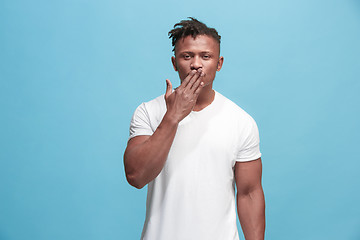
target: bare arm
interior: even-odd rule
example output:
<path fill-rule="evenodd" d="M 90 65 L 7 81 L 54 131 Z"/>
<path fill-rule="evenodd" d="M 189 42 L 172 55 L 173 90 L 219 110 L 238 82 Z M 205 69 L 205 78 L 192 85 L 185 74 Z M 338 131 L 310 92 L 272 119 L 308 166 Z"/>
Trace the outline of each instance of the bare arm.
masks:
<path fill-rule="evenodd" d="M 165 99 L 167 107 L 167 111 L 164 116 L 160 124 L 152 136 L 138 136 L 130 139 L 124 154 L 124 161 L 126 176 L 129 183 L 136 188 L 141 188 L 154 179 L 161 171 L 164 165 L 171 146 L 174 139 L 179 122 L 191 112 L 195 105 L 198 96 L 203 85 L 201 81 L 203 74 L 199 71 L 192 70 L 189 74 L 178 88 L 173 93 L 171 82 L 167 79 L 167 89 L 165 95 Z"/>
<path fill-rule="evenodd" d="M 243 230 L 244 234 L 246 240 L 263 240 L 265 231 L 265 204 L 264 195 L 261 183 L 262 167 L 261 158 L 253 161 L 245 162 L 237 162 L 235 166 L 235 176 L 237 188 L 237 206 L 239 219 Z"/>

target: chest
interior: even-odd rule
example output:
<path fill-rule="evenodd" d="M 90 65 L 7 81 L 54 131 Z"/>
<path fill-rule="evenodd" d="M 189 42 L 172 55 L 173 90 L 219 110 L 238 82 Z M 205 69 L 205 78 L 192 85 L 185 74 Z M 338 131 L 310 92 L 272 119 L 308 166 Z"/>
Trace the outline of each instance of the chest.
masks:
<path fill-rule="evenodd" d="M 214 179 L 218 178 L 231 180 L 233 176 L 233 167 L 235 163 L 234 159 L 236 150 L 236 144 L 237 134 L 231 119 L 215 116 L 211 118 L 204 118 L 200 116 L 190 116 L 184 119 L 179 126 L 163 170 L 168 177 L 174 177 L 178 176 L 182 178 L 185 176 L 189 179 L 191 185 L 191 179 L 195 180 L 200 178 L 205 179 Z"/>

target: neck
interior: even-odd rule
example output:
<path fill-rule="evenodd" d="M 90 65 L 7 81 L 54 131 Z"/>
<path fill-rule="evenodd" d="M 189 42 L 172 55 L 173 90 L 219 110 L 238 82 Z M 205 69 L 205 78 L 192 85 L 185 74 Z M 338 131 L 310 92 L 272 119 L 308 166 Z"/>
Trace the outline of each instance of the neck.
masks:
<path fill-rule="evenodd" d="M 204 87 L 203 88 L 200 93 L 197 99 L 197 101 L 194 107 L 193 111 L 200 111 L 212 103 L 214 99 L 215 95 L 215 93 L 213 89 L 212 88 L 212 84 Z"/>

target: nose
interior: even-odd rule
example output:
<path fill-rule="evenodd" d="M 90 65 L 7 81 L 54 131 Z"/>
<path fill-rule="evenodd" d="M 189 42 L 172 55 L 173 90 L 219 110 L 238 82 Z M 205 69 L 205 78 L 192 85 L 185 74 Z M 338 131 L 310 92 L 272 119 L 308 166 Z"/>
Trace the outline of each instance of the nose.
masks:
<path fill-rule="evenodd" d="M 196 56 L 193 58 L 193 60 L 190 66 L 191 68 L 191 70 L 197 70 L 201 68 L 202 68 L 202 63 L 200 57 Z"/>

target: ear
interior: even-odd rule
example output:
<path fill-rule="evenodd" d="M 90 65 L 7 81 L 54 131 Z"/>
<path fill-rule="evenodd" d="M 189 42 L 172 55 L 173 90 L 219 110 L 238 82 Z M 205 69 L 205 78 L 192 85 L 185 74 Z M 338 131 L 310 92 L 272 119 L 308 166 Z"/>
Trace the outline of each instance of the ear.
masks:
<path fill-rule="evenodd" d="M 173 56 L 172 55 L 171 60 L 175 71 L 178 71 L 175 57 Z"/>
<path fill-rule="evenodd" d="M 220 71 L 222 67 L 224 61 L 224 57 L 222 56 L 221 56 L 218 61 L 217 67 L 217 71 Z"/>

